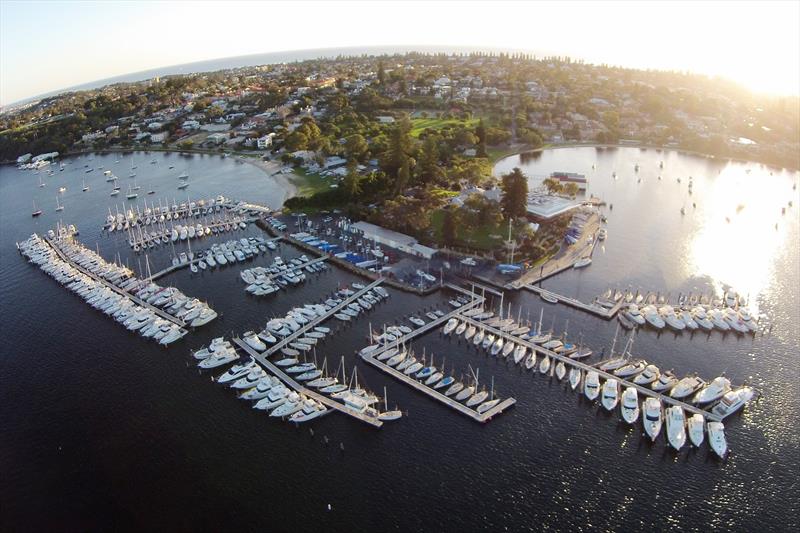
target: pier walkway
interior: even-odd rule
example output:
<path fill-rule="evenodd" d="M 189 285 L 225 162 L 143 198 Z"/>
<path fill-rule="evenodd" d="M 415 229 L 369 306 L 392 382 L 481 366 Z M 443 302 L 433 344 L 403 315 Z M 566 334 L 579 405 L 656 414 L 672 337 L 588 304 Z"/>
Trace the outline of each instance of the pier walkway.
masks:
<path fill-rule="evenodd" d="M 378 279 L 369 284 L 365 288 L 358 291 L 345 299 L 342 303 L 320 316 L 315 318 L 265 351 L 264 355 L 268 357 L 295 340 L 324 321 L 328 319 L 365 294 L 382 283 L 383 279 Z"/>
<path fill-rule="evenodd" d="M 496 328 L 490 327 L 483 323 L 468 317 L 459 316 L 459 319 L 482 329 L 488 333 L 503 337 L 505 342 L 510 341 L 518 345 L 522 345 L 538 353 L 549 357 L 554 361 L 561 361 L 584 372 L 595 371 L 606 380 L 613 378 L 619 381 L 621 387 L 634 387 L 641 395 L 654 397 L 665 403 L 682 407 L 685 412 L 699 414 L 712 421 L 722 421 L 719 416 L 690 404 L 685 403 L 641 385 L 636 384 L 587 364 L 556 353 L 540 346 L 520 339 Z M 585 377 L 582 376 L 581 383 Z"/>
<path fill-rule="evenodd" d="M 60 250 L 59 246 L 52 241 L 48 236 L 44 238 L 61 259 L 86 275 L 132 301 L 142 307 L 146 308 L 154 313 L 158 316 L 175 324 L 182 328 L 187 327 L 185 322 L 142 300 L 123 289 L 87 270 L 74 262 Z"/>
<path fill-rule="evenodd" d="M 179 265 L 171 265 L 155 273 L 151 274 L 152 275 L 144 280 L 148 281 L 153 281 L 170 273 L 197 263 L 205 258 L 205 256 L 200 256 L 201 252 L 196 252 L 196 256 L 193 260 L 177 264 Z M 273 242 L 280 241 L 282 237 L 278 237 L 270 239 L 266 239 L 265 242 Z"/>
<path fill-rule="evenodd" d="M 331 409 L 341 412 L 373 426 L 380 428 L 384 423 L 375 416 L 371 416 L 365 412 L 359 411 L 344 404 L 303 386 L 286 373 L 279 367 L 270 362 L 265 353 L 259 353 L 237 337 L 233 337 L 233 342 L 246 353 L 254 358 L 259 364 L 286 384 L 286 385 L 300 394 L 315 400 Z"/>
<path fill-rule="evenodd" d="M 560 302 L 583 311 L 588 312 L 605 319 L 612 319 L 625 303 L 624 298 L 620 298 L 610 309 L 594 303 L 585 303 L 573 298 L 561 295 L 538 286 L 526 283 L 523 287 L 542 296 L 548 296 L 556 299 Z"/>

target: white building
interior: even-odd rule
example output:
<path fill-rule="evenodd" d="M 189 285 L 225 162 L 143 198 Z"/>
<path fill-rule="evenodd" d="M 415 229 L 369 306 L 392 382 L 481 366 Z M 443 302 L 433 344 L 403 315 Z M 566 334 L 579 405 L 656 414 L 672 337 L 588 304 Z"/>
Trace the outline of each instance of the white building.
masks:
<path fill-rule="evenodd" d="M 150 141 L 153 143 L 162 143 L 166 140 L 168 136 L 168 132 L 164 131 L 165 132 L 151 133 L 150 136 Z"/>
<path fill-rule="evenodd" d="M 206 138 L 206 142 L 214 144 L 220 144 L 228 140 L 228 134 L 224 133 L 212 133 Z"/>
<path fill-rule="evenodd" d="M 270 133 L 257 139 L 257 149 L 263 150 L 271 146 L 272 146 L 275 133 Z"/>
<path fill-rule="evenodd" d="M 182 127 L 183 130 L 191 131 L 192 130 L 197 130 L 201 127 L 199 121 L 195 120 L 187 120 L 183 122 Z"/>
<path fill-rule="evenodd" d="M 395 122 L 395 118 L 391 116 L 378 116 L 376 117 L 379 123 L 384 124 L 390 124 Z"/>
<path fill-rule="evenodd" d="M 421 245 L 413 237 L 362 221 L 352 224 L 351 227 L 356 229 L 361 232 L 366 239 L 372 240 L 379 244 L 394 248 L 405 253 L 430 259 L 438 250 Z"/>
<path fill-rule="evenodd" d="M 163 124 L 161 122 L 155 121 L 148 124 L 148 129 L 151 131 L 158 131 L 162 129 L 163 128 Z"/>

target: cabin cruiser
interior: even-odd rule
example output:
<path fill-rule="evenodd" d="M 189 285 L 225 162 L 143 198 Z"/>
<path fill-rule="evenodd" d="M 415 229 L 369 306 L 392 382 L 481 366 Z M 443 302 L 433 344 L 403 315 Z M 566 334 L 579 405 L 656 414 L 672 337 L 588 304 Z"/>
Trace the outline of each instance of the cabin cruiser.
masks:
<path fill-rule="evenodd" d="M 240 389 L 250 389 L 256 386 L 260 380 L 266 376 L 266 374 L 262 368 L 256 365 L 252 367 L 250 371 L 245 376 L 241 377 L 231 385 L 231 388 Z"/>
<path fill-rule="evenodd" d="M 711 381 L 707 386 L 694 395 L 693 402 L 697 404 L 706 404 L 717 400 L 731 390 L 730 380 L 724 377 L 720 376 Z"/>
<path fill-rule="evenodd" d="M 728 308 L 723 313 L 724 321 L 734 330 L 738 333 L 746 333 L 750 332 L 750 328 L 745 323 L 734 309 Z"/>
<path fill-rule="evenodd" d="M 194 352 L 193 355 L 196 359 L 200 360 L 205 359 L 211 355 L 218 350 L 223 349 L 230 348 L 231 344 L 222 337 L 217 337 L 212 340 L 208 347 L 202 348 Z"/>
<path fill-rule="evenodd" d="M 235 365 L 232 367 L 225 373 L 217 379 L 217 382 L 223 384 L 234 381 L 247 374 L 256 366 L 254 361 L 251 357 L 247 362 Z"/>
<path fill-rule="evenodd" d="M 527 348 L 522 345 L 517 345 L 514 351 L 513 359 L 515 364 L 519 364 L 525 357 L 527 352 Z"/>
<path fill-rule="evenodd" d="M 719 457 L 724 459 L 727 453 L 727 445 L 724 433 L 724 425 L 720 422 L 708 422 L 707 427 L 709 444 L 712 449 Z"/>
<path fill-rule="evenodd" d="M 531 370 L 535 367 L 537 359 L 536 351 L 532 350 L 531 351 L 528 357 L 525 361 L 525 367 L 527 370 Z"/>
<path fill-rule="evenodd" d="M 602 390 L 602 398 L 601 403 L 606 410 L 611 411 L 616 407 L 619 399 L 619 381 L 613 378 L 609 378 L 604 384 Z"/>
<path fill-rule="evenodd" d="M 303 400 L 299 394 L 293 391 L 286 397 L 286 401 L 276 408 L 270 413 L 270 417 L 282 417 L 289 416 L 303 408 Z"/>
<path fill-rule="evenodd" d="M 706 312 L 704 308 L 700 306 L 695 306 L 691 311 L 691 315 L 696 324 L 701 328 L 708 331 L 712 330 L 714 328 L 714 324 L 708 318 Z"/>
<path fill-rule="evenodd" d="M 503 347 L 501 354 L 504 357 L 508 357 L 511 353 L 516 347 L 516 345 L 512 342 L 507 342 Z"/>
<path fill-rule="evenodd" d="M 691 330 L 696 330 L 699 326 L 697 322 L 694 319 L 690 311 L 684 310 L 679 313 L 679 317 L 685 325 L 685 326 Z"/>
<path fill-rule="evenodd" d="M 485 335 L 485 331 L 481 328 L 474 336 L 472 340 L 473 345 L 479 345 L 483 342 Z"/>
<path fill-rule="evenodd" d="M 660 392 L 666 392 L 670 390 L 677 385 L 679 380 L 672 371 L 667 371 L 660 374 L 659 379 L 652 383 L 651 387 L 653 391 Z"/>
<path fill-rule="evenodd" d="M 246 331 L 242 336 L 242 340 L 249 346 L 255 350 L 261 352 L 266 350 L 267 346 L 258 337 L 253 331 Z"/>
<path fill-rule="evenodd" d="M 504 345 L 504 341 L 503 337 L 498 337 L 496 341 L 493 344 L 490 351 L 491 355 L 496 355 L 502 350 Z"/>
<path fill-rule="evenodd" d="M 464 335 L 465 339 L 469 340 L 474 336 L 477 331 L 477 330 L 476 326 L 472 325 L 470 325 L 467 329 Z"/>
<path fill-rule="evenodd" d="M 584 393 L 586 397 L 590 400 L 595 400 L 598 396 L 600 392 L 599 374 L 595 371 L 588 371 L 585 378 L 584 383 Z"/>
<path fill-rule="evenodd" d="M 633 383 L 640 385 L 647 385 L 657 380 L 660 376 L 660 372 L 657 366 L 650 364 L 644 368 L 644 370 L 633 379 Z"/>
<path fill-rule="evenodd" d="M 698 413 L 690 417 L 687 422 L 688 432 L 689 438 L 691 442 L 695 447 L 699 447 L 702 443 L 704 439 L 704 416 Z"/>
<path fill-rule="evenodd" d="M 574 391 L 579 384 L 581 375 L 580 370 L 576 367 L 571 367 L 569 374 L 569 380 L 570 386 Z"/>
<path fill-rule="evenodd" d="M 614 375 L 624 378 L 632 376 L 637 375 L 643 372 L 646 367 L 646 361 L 642 360 L 638 360 L 627 364 L 613 371 Z"/>
<path fill-rule="evenodd" d="M 455 330 L 455 334 L 459 336 L 463 334 L 466 330 L 467 326 L 467 322 L 462 322 L 457 326 Z"/>
<path fill-rule="evenodd" d="M 272 388 L 267 395 L 267 396 L 258 401 L 253 407 L 254 409 L 263 410 L 271 410 L 285 402 L 290 391 L 286 386 L 280 383 Z"/>
<path fill-rule="evenodd" d="M 639 416 L 640 411 L 639 407 L 637 390 L 633 387 L 626 387 L 626 388 L 622 395 L 621 408 L 621 413 L 623 418 L 627 423 L 631 424 L 635 423 Z"/>
<path fill-rule="evenodd" d="M 627 308 L 622 314 L 632 322 L 638 325 L 644 325 L 646 321 L 644 317 L 636 304 L 629 304 Z"/>
<path fill-rule="evenodd" d="M 447 335 L 448 334 L 449 334 L 457 327 L 459 322 L 456 318 L 451 318 L 445 325 L 443 329 L 443 333 Z"/>
<path fill-rule="evenodd" d="M 682 399 L 687 397 L 700 389 L 705 385 L 705 381 L 696 376 L 687 376 L 679 381 L 677 385 L 670 391 L 669 395 L 673 398 L 678 399 Z"/>
<path fill-rule="evenodd" d="M 642 309 L 642 313 L 647 323 L 657 329 L 662 329 L 665 325 L 665 321 L 659 314 L 655 306 L 653 305 L 649 305 Z"/>
<path fill-rule="evenodd" d="M 300 423 L 308 421 L 327 413 L 329 408 L 311 399 L 306 399 L 303 403 L 302 409 L 291 415 L 289 419 L 292 422 Z"/>
<path fill-rule="evenodd" d="M 730 330 L 730 326 L 725 319 L 723 313 L 717 309 L 713 309 L 708 312 L 707 316 L 715 328 L 725 331 Z"/>
<path fill-rule="evenodd" d="M 643 421 L 645 432 L 651 439 L 654 442 L 661 430 L 662 422 L 662 414 L 661 403 L 657 398 L 649 397 L 643 402 Z"/>
<path fill-rule="evenodd" d="M 675 313 L 674 307 L 667 305 L 661 307 L 658 311 L 661 316 L 668 326 L 673 329 L 677 331 L 681 331 L 685 329 L 686 325 Z"/>
<path fill-rule="evenodd" d="M 748 386 L 744 386 L 734 390 L 728 391 L 716 405 L 711 409 L 713 413 L 723 418 L 732 414 L 738 410 L 754 397 L 754 390 Z"/>
<path fill-rule="evenodd" d="M 684 410 L 679 406 L 672 406 L 666 409 L 666 425 L 668 441 L 671 446 L 676 450 L 678 450 L 686 443 L 685 420 Z"/>
<path fill-rule="evenodd" d="M 240 399 L 249 400 L 259 400 L 267 397 L 269 392 L 281 382 L 276 377 L 264 376 L 259 381 L 256 386 L 244 392 L 240 397 Z"/>

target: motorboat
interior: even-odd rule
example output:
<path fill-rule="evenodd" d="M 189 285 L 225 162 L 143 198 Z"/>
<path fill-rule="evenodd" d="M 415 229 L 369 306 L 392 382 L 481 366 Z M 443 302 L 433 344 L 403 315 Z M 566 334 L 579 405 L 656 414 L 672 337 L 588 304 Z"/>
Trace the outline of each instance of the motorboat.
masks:
<path fill-rule="evenodd" d="M 265 398 L 259 400 L 253 407 L 254 409 L 263 410 L 271 410 L 286 402 L 286 398 L 291 392 L 287 387 L 282 384 L 279 384 L 275 387 L 273 387 Z"/>
<path fill-rule="evenodd" d="M 680 450 L 686 441 L 685 422 L 685 417 L 683 409 L 678 405 L 667 408 L 666 413 L 666 424 L 668 443 L 676 450 Z"/>
<path fill-rule="evenodd" d="M 293 391 L 286 397 L 286 401 L 273 410 L 270 414 L 271 417 L 284 417 L 289 416 L 302 409 L 303 407 L 303 400 L 300 395 Z"/>
<path fill-rule="evenodd" d="M 292 374 L 301 374 L 316 369 L 316 365 L 313 363 L 304 363 L 287 368 L 286 372 Z"/>
<path fill-rule="evenodd" d="M 648 305 L 641 311 L 645 319 L 648 324 L 657 329 L 663 329 L 666 324 L 663 318 L 659 315 L 658 311 L 654 305 Z"/>
<path fill-rule="evenodd" d="M 535 367 L 537 359 L 536 351 L 532 350 L 531 351 L 524 363 L 527 370 L 531 370 Z"/>
<path fill-rule="evenodd" d="M 501 353 L 503 357 L 508 357 L 511 353 L 516 347 L 516 345 L 512 342 L 507 342 L 503 347 L 502 351 Z"/>
<path fill-rule="evenodd" d="M 693 330 L 698 329 L 699 325 L 694 319 L 690 311 L 684 310 L 679 313 L 679 317 L 683 322 L 688 329 Z"/>
<path fill-rule="evenodd" d="M 697 413 L 688 418 L 687 424 L 689 439 L 695 447 L 699 447 L 704 442 L 704 419 L 703 415 Z"/>
<path fill-rule="evenodd" d="M 234 382 L 231 386 L 231 388 L 240 389 L 250 389 L 256 386 L 260 380 L 266 376 L 266 374 L 262 368 L 258 366 L 254 366 L 247 374 Z"/>
<path fill-rule="evenodd" d="M 615 408 L 619 400 L 619 382 L 614 378 L 609 378 L 604 384 L 602 390 L 602 398 L 601 403 L 606 410 L 611 411 Z"/>
<path fill-rule="evenodd" d="M 247 400 L 259 400 L 267 397 L 270 391 L 280 383 L 276 377 L 264 376 L 258 382 L 256 386 L 244 392 L 240 397 L 240 399 Z"/>
<path fill-rule="evenodd" d="M 708 438 L 710 447 L 719 457 L 724 459 L 727 453 L 727 444 L 724 432 L 724 425 L 720 422 L 708 422 L 707 425 Z"/>
<path fill-rule="evenodd" d="M 655 441 L 661 430 L 662 422 L 662 408 L 661 403 L 657 398 L 649 397 L 643 402 L 642 412 L 643 410 L 643 423 L 646 434 L 651 438 L 651 441 Z"/>
<path fill-rule="evenodd" d="M 670 391 L 669 395 L 673 398 L 678 399 L 682 399 L 687 397 L 699 390 L 706 384 L 704 380 L 696 376 L 687 376 L 679 381 L 675 387 Z"/>
<path fill-rule="evenodd" d="M 752 388 L 748 386 L 744 386 L 727 392 L 722 398 L 712 409 L 712 413 L 724 418 L 732 414 L 741 408 L 754 397 L 754 392 Z"/>
<path fill-rule="evenodd" d="M 458 326 L 459 322 L 456 318 L 451 318 L 445 325 L 443 329 L 443 333 L 447 335 L 448 334 L 449 334 Z"/>
<path fill-rule="evenodd" d="M 499 336 L 496 341 L 492 344 L 491 349 L 490 351 L 491 355 L 496 355 L 502 350 L 504 345 L 504 341 L 503 337 Z"/>
<path fill-rule="evenodd" d="M 686 324 L 677 316 L 673 307 L 668 305 L 666 305 L 661 307 L 658 311 L 664 322 L 672 329 L 676 331 L 681 331 L 686 328 Z"/>
<path fill-rule="evenodd" d="M 633 387 L 627 387 L 622 394 L 621 411 L 622 416 L 625 421 L 630 424 L 634 424 L 638 418 L 640 412 L 637 389 Z"/>
<path fill-rule="evenodd" d="M 714 325 L 711 320 L 709 320 L 705 311 L 701 306 L 695 306 L 691 311 L 691 315 L 693 319 L 699 327 L 705 330 L 709 331 L 714 329 Z"/>
<path fill-rule="evenodd" d="M 581 371 L 576 367 L 571 367 L 569 374 L 569 378 L 570 387 L 575 391 L 580 382 L 581 375 Z"/>
<path fill-rule="evenodd" d="M 652 383 L 651 387 L 654 391 L 659 392 L 666 392 L 670 390 L 678 384 L 679 380 L 672 371 L 667 371 L 660 374 L 659 379 Z"/>
<path fill-rule="evenodd" d="M 472 325 L 470 325 L 466 330 L 464 334 L 465 340 L 469 340 L 474 336 L 477 331 L 477 330 L 476 326 Z"/>
<path fill-rule="evenodd" d="M 588 371 L 585 378 L 584 383 L 584 393 L 586 397 L 590 400 L 595 400 L 598 396 L 600 392 L 600 387 L 599 374 L 595 371 Z"/>
<path fill-rule="evenodd" d="M 654 382 L 660 378 L 660 372 L 657 366 L 650 364 L 644 368 L 642 372 L 634 377 L 633 382 L 638 385 L 647 385 Z"/>
<path fill-rule="evenodd" d="M 693 402 L 697 404 L 706 404 L 717 400 L 731 390 L 730 380 L 722 376 L 720 376 L 711 381 L 707 386 L 694 395 Z"/>
<path fill-rule="evenodd" d="M 467 322 L 462 322 L 457 326 L 455 330 L 455 334 L 459 336 L 463 334 L 466 330 L 467 326 Z"/>
<path fill-rule="evenodd" d="M 629 304 L 626 310 L 622 314 L 629 320 L 634 323 L 638 325 L 644 325 L 646 322 L 645 317 L 644 317 L 636 304 Z"/>
<path fill-rule="evenodd" d="M 242 340 L 249 346 L 255 350 L 260 352 L 265 351 L 267 347 L 265 343 L 252 331 L 247 331 L 242 336 Z"/>
<path fill-rule="evenodd" d="M 244 363 L 235 365 L 232 367 L 225 373 L 217 379 L 217 382 L 223 384 L 235 381 L 246 375 L 256 366 L 254 361 L 252 358 Z"/>
<path fill-rule="evenodd" d="M 641 373 L 645 370 L 647 363 L 643 360 L 639 360 L 637 361 L 631 362 L 613 371 L 614 375 L 622 378 L 626 378 L 632 376 L 637 375 Z"/>
<path fill-rule="evenodd" d="M 514 351 L 513 359 L 515 364 L 519 364 L 520 362 L 524 360 L 527 353 L 527 348 L 522 345 L 517 345 Z"/>
<path fill-rule="evenodd" d="M 203 360 L 198 365 L 199 367 L 205 369 L 212 369 L 233 362 L 239 358 L 238 354 L 233 349 L 230 350 L 216 351 L 211 355 Z M 166 332 L 165 334 L 162 338 L 166 336 Z"/>

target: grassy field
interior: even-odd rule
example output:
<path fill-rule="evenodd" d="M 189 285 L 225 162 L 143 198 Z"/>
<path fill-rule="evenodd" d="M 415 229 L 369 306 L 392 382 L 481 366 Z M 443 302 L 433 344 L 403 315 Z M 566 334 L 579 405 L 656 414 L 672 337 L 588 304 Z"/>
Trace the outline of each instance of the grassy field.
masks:
<path fill-rule="evenodd" d="M 412 128 L 410 133 L 412 137 L 418 137 L 426 129 L 439 130 L 452 127 L 461 126 L 466 126 L 470 128 L 475 128 L 480 120 L 477 117 L 469 120 L 453 119 L 427 118 L 415 118 L 411 120 Z"/>
<path fill-rule="evenodd" d="M 508 237 L 508 225 L 502 222 L 499 226 L 489 225 L 478 228 L 467 228 L 462 224 L 458 225 L 457 236 L 457 245 L 472 248 L 478 250 L 493 250 L 503 246 L 503 241 Z M 433 233 L 433 237 L 437 243 L 442 244 L 442 228 L 444 216 L 444 210 L 436 210 L 431 215 L 431 229 Z M 513 228 L 513 235 L 515 239 L 517 235 L 517 228 Z"/>
<path fill-rule="evenodd" d="M 294 168 L 294 175 L 297 177 L 289 177 L 298 190 L 298 196 L 311 196 L 319 192 L 330 190 L 330 184 L 333 183 L 333 178 L 320 176 L 319 174 L 309 173 L 304 168 Z"/>

